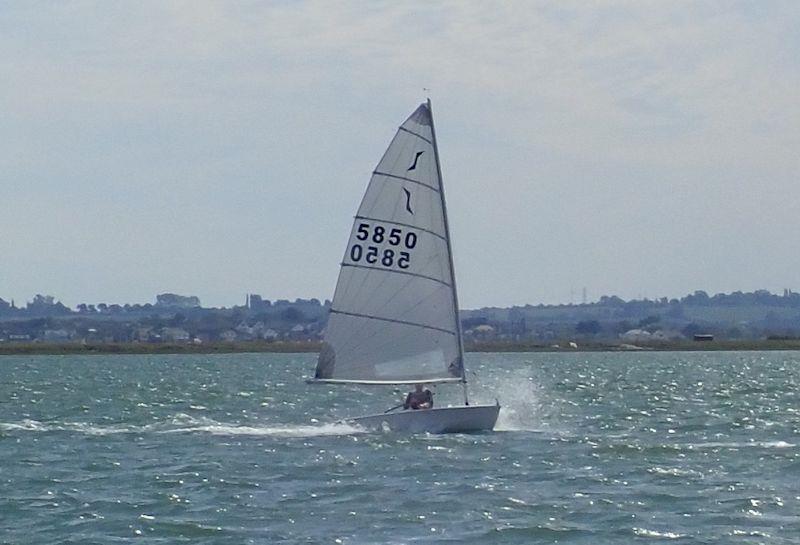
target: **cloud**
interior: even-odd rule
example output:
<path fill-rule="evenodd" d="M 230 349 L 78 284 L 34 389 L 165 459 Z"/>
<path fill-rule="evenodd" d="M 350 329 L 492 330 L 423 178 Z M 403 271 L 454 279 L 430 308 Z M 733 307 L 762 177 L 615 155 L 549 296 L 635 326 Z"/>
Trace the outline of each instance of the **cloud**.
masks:
<path fill-rule="evenodd" d="M 266 269 L 276 295 L 325 296 L 332 284 L 347 225 L 370 169 L 403 116 L 431 89 L 460 255 L 468 300 L 482 303 L 545 299 L 561 283 L 590 283 L 578 275 L 566 281 L 561 273 L 588 261 L 597 264 L 599 276 L 617 278 L 636 267 L 646 231 L 673 261 L 693 259 L 712 250 L 698 242 L 678 242 L 699 233 L 721 243 L 777 199 L 776 223 L 740 245 L 743 253 L 774 237 L 785 236 L 781 225 L 793 216 L 800 141 L 800 107 L 797 100 L 800 5 L 794 2 L 436 2 L 190 2 L 124 3 L 68 2 L 42 9 L 29 3 L 7 5 L 0 15 L 0 75 L 0 102 L 4 104 L 3 196 L 21 206 L 0 222 L 3 232 L 56 255 L 64 276 L 105 275 L 100 256 L 78 265 L 70 259 L 91 232 L 92 247 L 111 252 L 123 240 L 132 261 L 173 254 L 155 274 L 174 287 L 187 280 L 186 270 L 223 258 L 209 273 L 214 282 L 190 279 L 190 288 L 219 304 L 253 286 Z M 635 295 L 647 286 L 667 291 L 696 289 L 716 273 L 662 275 L 654 266 L 603 288 Z M 229 245 L 256 232 L 273 234 L 268 255 L 258 257 Z M 330 264 L 304 278 L 301 286 L 281 255 L 303 256 L 313 249 L 309 262 Z M 55 211 L 38 226 L 27 220 L 35 210 L 33 202 Z M 53 281 L 19 270 L 9 285 Z M 775 250 L 779 277 L 798 265 Z M 550 287 L 533 287 L 523 271 L 535 269 Z M 129 285 L 157 284 L 143 272 L 129 275 Z M 174 249 L 199 237 L 206 244 L 194 245 L 196 257 Z M 34 250 L 13 247 L 17 261 L 33 260 Z M 506 259 L 517 247 L 536 248 L 535 255 Z M 761 283 L 769 276 L 752 270 L 742 282 Z M 499 266 L 495 277 L 477 280 L 490 263 Z M 110 216 L 120 228 L 116 236 L 104 232 Z M 62 232 L 57 245 L 45 244 L 53 230 Z M 611 239 L 625 251 L 603 252 Z M 188 221 L 175 211 L 189 212 L 203 221 Z M 469 219 L 492 218 L 491 229 Z M 572 257 L 559 255 L 559 247 L 573 248 Z M 109 279 L 103 294 L 120 289 Z M 715 253 L 710 262 L 725 263 L 725 255 Z"/>

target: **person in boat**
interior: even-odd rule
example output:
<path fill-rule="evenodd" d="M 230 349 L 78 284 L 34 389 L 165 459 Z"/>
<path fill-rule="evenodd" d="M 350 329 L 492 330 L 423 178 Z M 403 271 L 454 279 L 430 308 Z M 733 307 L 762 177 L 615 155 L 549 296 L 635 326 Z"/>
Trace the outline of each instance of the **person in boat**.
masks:
<path fill-rule="evenodd" d="M 423 384 L 415 384 L 415 392 L 410 392 L 407 396 L 403 406 L 404 410 L 413 409 L 411 410 L 425 409 L 433 408 L 433 395 L 430 390 L 426 389 L 423 390 Z"/>

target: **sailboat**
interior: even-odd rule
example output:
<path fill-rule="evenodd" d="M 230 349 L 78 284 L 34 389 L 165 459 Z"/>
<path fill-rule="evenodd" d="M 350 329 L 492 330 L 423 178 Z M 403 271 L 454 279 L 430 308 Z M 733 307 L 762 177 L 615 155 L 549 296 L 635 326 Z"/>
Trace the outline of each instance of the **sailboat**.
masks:
<path fill-rule="evenodd" d="M 354 418 L 350 422 L 369 428 L 388 428 L 394 431 L 441 433 L 493 430 L 501 405 L 470 405 L 468 396 L 462 333 L 445 199 L 430 100 L 417 108 L 400 127 L 373 173 L 355 218 L 341 266 L 313 382 L 382 385 L 460 383 L 463 388 L 464 405 L 392 412 Z"/>

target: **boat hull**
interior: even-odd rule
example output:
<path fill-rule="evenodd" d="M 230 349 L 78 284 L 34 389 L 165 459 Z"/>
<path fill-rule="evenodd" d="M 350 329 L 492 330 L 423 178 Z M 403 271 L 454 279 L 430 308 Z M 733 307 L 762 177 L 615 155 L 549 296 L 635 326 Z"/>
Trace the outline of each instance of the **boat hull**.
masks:
<path fill-rule="evenodd" d="M 386 413 L 355 418 L 347 422 L 372 430 L 388 430 L 397 432 L 428 433 L 470 433 L 493 430 L 499 414 L 500 404 L 494 405 L 475 405 L 415 410 L 407 410 L 391 413 Z"/>

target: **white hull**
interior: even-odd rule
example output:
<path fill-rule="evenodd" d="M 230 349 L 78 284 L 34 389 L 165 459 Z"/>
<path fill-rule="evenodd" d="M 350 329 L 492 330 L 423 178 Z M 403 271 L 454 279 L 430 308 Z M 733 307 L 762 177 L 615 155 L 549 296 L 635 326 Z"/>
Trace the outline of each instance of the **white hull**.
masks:
<path fill-rule="evenodd" d="M 492 430 L 497 420 L 500 408 L 499 403 L 495 405 L 475 405 L 415 410 L 410 410 L 366 416 L 352 419 L 347 422 L 369 429 L 399 431 L 403 432 L 452 433 L 468 433 Z"/>

